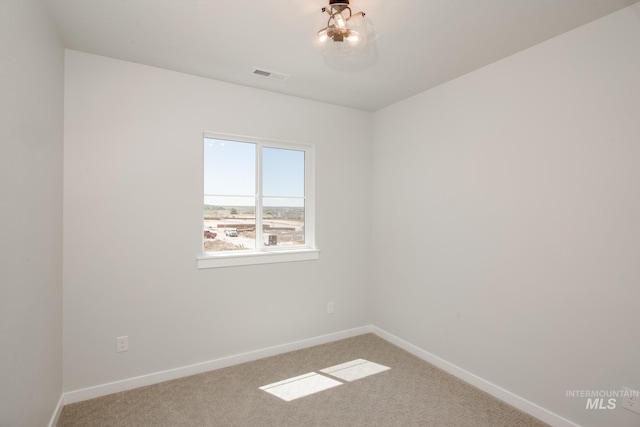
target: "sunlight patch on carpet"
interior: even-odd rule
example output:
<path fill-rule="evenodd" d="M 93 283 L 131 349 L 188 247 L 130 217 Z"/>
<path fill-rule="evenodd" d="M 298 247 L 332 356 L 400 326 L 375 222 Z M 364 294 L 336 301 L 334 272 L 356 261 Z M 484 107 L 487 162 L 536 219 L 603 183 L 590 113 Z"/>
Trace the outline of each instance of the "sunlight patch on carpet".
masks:
<path fill-rule="evenodd" d="M 343 383 L 331 378 L 313 372 L 302 375 L 260 387 L 260 389 L 269 393 L 286 401 L 290 401 L 338 386 Z"/>
<path fill-rule="evenodd" d="M 352 361 L 330 367 L 320 370 L 320 372 L 336 377 L 349 382 L 382 372 L 390 369 L 389 367 L 365 360 L 366 359 L 357 359 Z"/>

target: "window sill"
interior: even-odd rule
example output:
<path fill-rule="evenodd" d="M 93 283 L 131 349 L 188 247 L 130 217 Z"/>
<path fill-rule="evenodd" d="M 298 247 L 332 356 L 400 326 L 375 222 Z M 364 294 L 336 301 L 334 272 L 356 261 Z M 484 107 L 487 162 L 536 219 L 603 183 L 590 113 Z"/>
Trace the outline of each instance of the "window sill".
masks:
<path fill-rule="evenodd" d="M 319 259 L 319 250 L 315 249 L 298 249 L 296 250 L 265 252 L 256 252 L 256 251 L 240 253 L 208 254 L 202 254 L 197 257 L 197 265 L 198 269 L 202 269 L 228 267 L 290 262 L 315 260 Z"/>

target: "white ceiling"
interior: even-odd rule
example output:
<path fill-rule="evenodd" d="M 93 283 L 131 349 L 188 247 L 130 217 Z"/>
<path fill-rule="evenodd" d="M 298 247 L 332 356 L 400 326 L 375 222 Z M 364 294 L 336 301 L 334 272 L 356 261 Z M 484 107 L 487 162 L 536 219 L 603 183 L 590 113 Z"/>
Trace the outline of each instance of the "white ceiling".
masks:
<path fill-rule="evenodd" d="M 349 60 L 326 60 L 312 48 L 312 35 L 328 21 L 320 9 L 329 2 L 324 0 L 45 0 L 58 26 L 67 48 L 198 75 L 234 83 L 370 111 L 374 111 L 469 72 L 639 1 L 633 0 L 350 0 L 354 12 L 363 10 L 375 37 L 368 52 L 362 57 Z M 253 66 L 293 75 L 286 81 L 274 81 L 252 74 Z"/>

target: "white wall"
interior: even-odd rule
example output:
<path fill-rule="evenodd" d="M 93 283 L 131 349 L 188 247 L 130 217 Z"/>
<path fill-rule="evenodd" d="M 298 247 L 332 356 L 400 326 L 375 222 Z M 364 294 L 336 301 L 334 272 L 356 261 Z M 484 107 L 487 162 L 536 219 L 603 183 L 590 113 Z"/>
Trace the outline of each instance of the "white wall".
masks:
<path fill-rule="evenodd" d="M 395 229 L 404 232 L 388 233 L 373 249 L 373 323 L 409 342 L 518 395 L 585 426 L 640 426 L 640 416 L 625 410 L 585 410 L 586 399 L 565 398 L 566 389 L 619 390 L 623 385 L 640 389 L 640 332 L 640 190 L 640 5 L 636 5 L 380 111 L 374 115 L 374 230 Z"/>
<path fill-rule="evenodd" d="M 65 91 L 64 286 L 64 389 L 69 391 L 335 332 L 368 324 L 369 230 L 371 155 L 371 114 L 192 76 L 67 50 Z M 213 131 L 316 144 L 317 244 L 322 252 L 318 261 L 203 270 L 196 270 L 196 255 L 200 252 L 202 211 L 202 131 Z M 115 337 L 129 335 L 129 352 L 116 354 Z M 326 315 L 328 301 L 335 302 L 336 314 Z"/>
<path fill-rule="evenodd" d="M 0 426 L 43 426 L 49 422 L 62 393 L 62 161 L 63 125 L 63 49 L 44 7 L 39 0 L 0 0 L 0 289 Z"/>

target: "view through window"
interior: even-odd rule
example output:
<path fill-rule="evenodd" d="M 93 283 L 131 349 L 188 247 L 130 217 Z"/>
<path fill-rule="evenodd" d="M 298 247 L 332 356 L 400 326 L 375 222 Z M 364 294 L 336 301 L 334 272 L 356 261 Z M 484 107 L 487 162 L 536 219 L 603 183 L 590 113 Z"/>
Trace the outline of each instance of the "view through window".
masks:
<path fill-rule="evenodd" d="M 305 212 L 308 196 L 305 190 L 308 150 L 285 144 L 241 141 L 204 137 L 204 218 L 203 249 L 205 253 L 233 251 L 266 251 L 307 247 L 305 220 Z"/>

